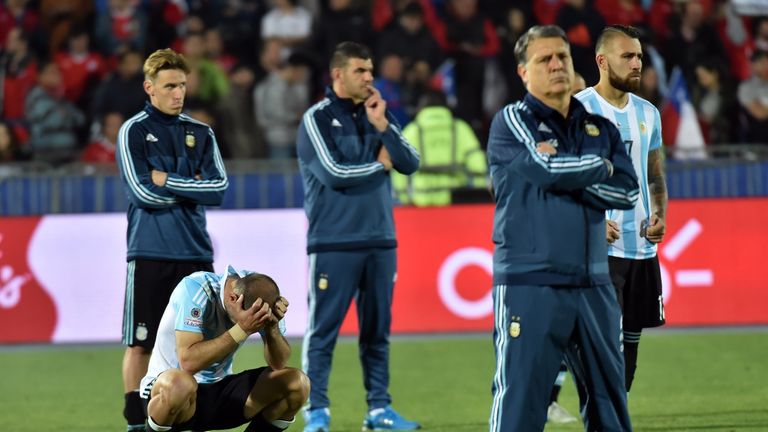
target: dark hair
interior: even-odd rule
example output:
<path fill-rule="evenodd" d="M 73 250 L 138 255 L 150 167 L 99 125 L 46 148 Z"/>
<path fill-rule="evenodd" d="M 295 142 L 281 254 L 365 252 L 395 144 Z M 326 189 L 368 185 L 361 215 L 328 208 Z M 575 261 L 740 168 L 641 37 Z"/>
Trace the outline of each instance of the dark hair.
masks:
<path fill-rule="evenodd" d="M 330 69 L 339 68 L 344 67 L 351 58 L 367 60 L 372 58 L 371 52 L 369 48 L 359 43 L 349 41 L 345 41 L 338 44 L 335 48 L 330 61 Z"/>
<path fill-rule="evenodd" d="M 641 33 L 637 28 L 631 26 L 621 25 L 610 25 L 604 28 L 597 40 L 595 48 L 597 53 L 601 50 L 602 46 L 614 37 L 619 35 L 623 35 L 632 39 L 640 39 Z"/>
<path fill-rule="evenodd" d="M 447 99 L 445 95 L 442 91 L 434 89 L 427 89 L 424 93 L 419 99 L 419 104 L 418 102 L 419 109 L 426 107 L 433 106 L 447 106 Z"/>
<path fill-rule="evenodd" d="M 233 285 L 233 292 L 237 295 L 243 295 L 243 308 L 247 309 L 251 307 L 257 298 L 261 298 L 265 302 L 272 308 L 280 296 L 279 288 L 273 279 L 266 275 L 258 273 L 252 273 L 241 278 L 237 279 Z"/>
<path fill-rule="evenodd" d="M 559 26 L 553 25 L 538 25 L 530 28 L 519 38 L 515 45 L 514 53 L 518 64 L 525 64 L 527 61 L 527 50 L 530 43 L 536 39 L 547 38 L 561 38 L 570 48 L 570 44 L 564 31 Z"/>

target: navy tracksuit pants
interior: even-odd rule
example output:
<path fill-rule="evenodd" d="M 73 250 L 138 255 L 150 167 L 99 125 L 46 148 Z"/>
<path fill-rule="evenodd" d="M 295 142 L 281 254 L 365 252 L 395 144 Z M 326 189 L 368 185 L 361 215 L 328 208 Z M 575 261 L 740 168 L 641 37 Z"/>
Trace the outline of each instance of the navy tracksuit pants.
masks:
<path fill-rule="evenodd" d="M 578 387 L 582 414 L 586 431 L 621 432 L 632 430 L 627 407 L 627 397 L 624 380 L 624 361 L 621 349 L 622 345 L 621 313 L 612 285 L 581 288 L 577 287 L 519 286 L 497 285 L 493 289 L 494 305 L 494 339 L 496 355 L 496 368 L 493 380 L 493 402 L 490 420 L 490 432 L 527 432 L 542 431 L 546 422 L 550 393 L 564 355 Z"/>
<path fill-rule="evenodd" d="M 302 367 L 312 382 L 308 409 L 324 408 L 330 405 L 327 392 L 333 352 L 341 325 L 353 298 L 356 302 L 359 328 L 359 353 L 369 409 L 384 407 L 390 404 L 391 397 L 388 391 L 389 379 L 389 341 L 394 280 L 396 275 L 396 248 L 322 252 L 309 254 L 309 305 L 307 330 L 304 337 L 302 355 Z"/>

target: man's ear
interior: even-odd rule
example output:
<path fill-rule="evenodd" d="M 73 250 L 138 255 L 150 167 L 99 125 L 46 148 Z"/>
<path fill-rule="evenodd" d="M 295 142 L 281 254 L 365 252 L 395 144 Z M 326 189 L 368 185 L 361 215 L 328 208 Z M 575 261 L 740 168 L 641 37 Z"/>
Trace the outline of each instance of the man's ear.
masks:
<path fill-rule="evenodd" d="M 523 83 L 527 85 L 528 80 L 527 77 L 527 70 L 525 66 L 526 65 L 518 64 L 517 68 L 517 72 Z"/>
<path fill-rule="evenodd" d="M 599 53 L 597 53 L 595 59 L 596 57 L 596 63 L 598 67 L 599 70 L 606 70 L 607 68 L 607 60 L 605 54 Z"/>
<path fill-rule="evenodd" d="M 341 76 L 341 68 L 332 68 L 331 71 L 331 76 L 332 80 L 335 80 L 340 78 Z"/>
<path fill-rule="evenodd" d="M 150 96 L 154 96 L 154 91 L 152 82 L 149 80 L 145 80 L 143 83 L 143 87 L 145 92 Z"/>

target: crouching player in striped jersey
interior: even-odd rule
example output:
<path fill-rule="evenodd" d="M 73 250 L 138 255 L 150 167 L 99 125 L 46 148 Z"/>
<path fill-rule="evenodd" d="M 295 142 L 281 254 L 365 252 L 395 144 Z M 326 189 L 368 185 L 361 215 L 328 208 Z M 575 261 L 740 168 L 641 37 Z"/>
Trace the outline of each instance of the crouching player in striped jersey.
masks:
<path fill-rule="evenodd" d="M 492 183 L 496 203 L 493 234 L 495 246 L 493 267 L 496 368 L 493 380 L 493 401 L 490 420 L 491 432 L 542 431 L 546 422 L 550 392 L 564 354 L 579 389 L 581 407 L 587 431 L 631 431 L 621 350 L 621 313 L 608 272 L 607 244 L 605 240 L 605 211 L 612 208 L 631 209 L 638 197 L 637 178 L 616 127 L 604 118 L 587 112 L 582 104 L 570 96 L 574 73 L 569 43 L 563 30 L 556 26 L 534 26 L 518 39 L 515 49 L 519 74 L 529 91 L 523 100 L 505 107 L 494 117 L 489 134 L 488 154 Z"/>
<path fill-rule="evenodd" d="M 147 413 L 147 431 L 171 431 L 228 429 L 249 423 L 246 432 L 279 432 L 289 426 L 309 395 L 309 380 L 301 370 L 285 367 L 292 351 L 284 335 L 283 319 L 289 302 L 279 295 L 277 284 L 267 275 L 237 270 L 230 266 L 223 275 L 207 272 L 196 272 L 184 278 L 174 290 L 161 319 L 147 374 L 141 381 L 141 396 L 145 402 Z M 248 337 L 257 331 L 261 334 L 267 366 L 232 374 L 233 355 Z"/>
<path fill-rule="evenodd" d="M 627 392 L 631 387 L 637 365 L 638 347 L 642 329 L 665 324 L 660 271 L 656 245 L 664 238 L 667 204 L 667 191 L 664 173 L 660 113 L 651 103 L 631 93 L 639 89 L 643 55 L 638 32 L 634 28 L 619 25 L 606 27 L 598 39 L 596 46 L 596 59 L 600 73 L 600 80 L 596 86 L 584 90 L 576 96 L 590 112 L 607 118 L 617 126 L 633 163 L 640 185 L 640 197 L 633 209 L 625 210 L 608 210 L 606 216 L 606 237 L 610 244 L 608 248 L 610 273 L 623 313 L 625 380 Z"/>

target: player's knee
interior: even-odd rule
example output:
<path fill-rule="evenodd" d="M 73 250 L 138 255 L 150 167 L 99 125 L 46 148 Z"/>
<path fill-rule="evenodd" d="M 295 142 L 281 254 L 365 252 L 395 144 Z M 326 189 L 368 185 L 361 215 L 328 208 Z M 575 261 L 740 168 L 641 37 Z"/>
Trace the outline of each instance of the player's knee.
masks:
<path fill-rule="evenodd" d="M 300 370 L 291 368 L 286 371 L 284 379 L 286 394 L 286 399 L 291 406 L 300 406 L 304 404 L 308 398 L 310 390 L 310 379 Z"/>
<path fill-rule="evenodd" d="M 160 375 L 153 387 L 152 394 L 152 398 L 159 397 L 159 401 L 165 408 L 171 412 L 181 411 L 185 410 L 195 403 L 196 395 L 198 384 L 192 376 L 185 372 L 178 370 L 169 370 Z"/>

